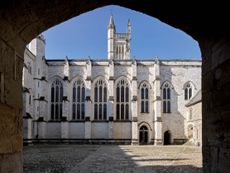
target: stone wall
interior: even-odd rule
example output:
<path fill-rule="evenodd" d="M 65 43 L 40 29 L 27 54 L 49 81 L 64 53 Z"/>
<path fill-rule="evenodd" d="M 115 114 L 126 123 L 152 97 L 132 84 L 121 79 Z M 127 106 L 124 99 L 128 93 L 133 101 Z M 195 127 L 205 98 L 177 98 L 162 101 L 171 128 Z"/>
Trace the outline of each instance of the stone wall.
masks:
<path fill-rule="evenodd" d="M 169 130 L 171 133 L 172 137 L 172 141 L 178 139 L 186 139 L 186 134 L 187 128 L 186 124 L 187 120 L 187 110 L 185 106 L 188 102 L 190 100 L 185 100 L 184 95 L 184 86 L 187 82 L 191 82 L 193 94 L 192 93 L 193 97 L 201 88 L 201 63 L 196 61 L 192 62 L 179 62 L 180 61 L 171 62 L 163 61 L 161 66 L 160 67 L 161 89 L 161 93 L 162 91 L 162 86 L 166 81 L 170 83 L 171 85 L 171 113 L 166 113 L 162 115 L 163 129 L 163 134 L 165 133 L 164 132 Z"/>
<path fill-rule="evenodd" d="M 203 123 L 202 129 L 203 147 L 203 156 L 204 172 L 225 172 L 229 172 L 230 168 L 229 162 L 230 158 L 230 151 L 229 147 L 230 139 L 229 133 L 230 115 L 230 101 L 229 103 L 230 93 L 229 91 L 230 85 L 229 77 L 230 73 L 230 58 L 229 60 L 230 48 L 229 50 L 230 44 L 228 38 L 223 39 L 218 39 L 202 40 L 200 44 L 202 52 L 203 58 L 202 83 L 203 87 L 202 94 L 203 107 L 202 105 Z"/>
<path fill-rule="evenodd" d="M 187 134 L 188 132 L 190 127 L 192 127 L 192 141 L 195 145 L 200 146 L 202 146 L 202 103 L 200 102 L 198 103 L 197 103 L 188 107 L 188 112 L 187 123 L 186 128 L 187 126 Z M 187 135 L 188 137 L 188 134 Z"/>
<path fill-rule="evenodd" d="M 23 58 L 23 54 L 20 50 L 16 51 L 12 46 L 2 39 L 0 34 L 0 85 L 1 89 L 0 96 L 0 111 L 1 109 L 0 118 L 0 172 L 22 172 L 22 159 L 21 157 L 22 145 L 22 94 L 21 96 L 22 90 L 22 85 L 21 87 L 22 79 Z"/>

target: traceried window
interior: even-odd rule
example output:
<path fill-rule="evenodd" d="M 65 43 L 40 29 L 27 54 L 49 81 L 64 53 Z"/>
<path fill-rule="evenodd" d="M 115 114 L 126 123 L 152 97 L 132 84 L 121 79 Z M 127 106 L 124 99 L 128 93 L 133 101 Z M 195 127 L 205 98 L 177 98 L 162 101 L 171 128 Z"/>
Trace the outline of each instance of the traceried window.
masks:
<path fill-rule="evenodd" d="M 85 86 L 83 81 L 79 79 L 79 80 L 76 81 L 73 86 L 73 90 L 72 103 L 72 119 L 75 120 L 84 120 L 85 118 Z"/>
<path fill-rule="evenodd" d="M 95 83 L 94 90 L 94 119 L 97 120 L 106 120 L 107 118 L 107 86 L 104 80 L 99 80 Z"/>
<path fill-rule="evenodd" d="M 147 84 L 145 83 L 143 83 L 140 88 L 141 88 L 141 94 L 140 92 L 141 96 L 141 113 L 148 113 L 149 111 L 149 89 Z"/>
<path fill-rule="evenodd" d="M 116 120 L 128 120 L 129 118 L 129 99 L 130 101 L 129 94 L 129 86 L 127 81 L 125 80 L 121 80 L 117 83 L 116 88 Z"/>
<path fill-rule="evenodd" d="M 186 83 L 185 85 L 184 92 L 184 99 L 186 100 L 190 100 L 192 96 L 192 87 L 190 83 Z"/>
<path fill-rule="evenodd" d="M 170 85 L 166 82 L 163 86 L 163 113 L 170 113 L 171 111 L 171 90 Z"/>
<path fill-rule="evenodd" d="M 62 109 L 63 93 L 63 86 L 61 81 L 57 79 L 57 80 L 54 81 L 51 86 L 51 120 L 61 120 L 62 116 Z"/>

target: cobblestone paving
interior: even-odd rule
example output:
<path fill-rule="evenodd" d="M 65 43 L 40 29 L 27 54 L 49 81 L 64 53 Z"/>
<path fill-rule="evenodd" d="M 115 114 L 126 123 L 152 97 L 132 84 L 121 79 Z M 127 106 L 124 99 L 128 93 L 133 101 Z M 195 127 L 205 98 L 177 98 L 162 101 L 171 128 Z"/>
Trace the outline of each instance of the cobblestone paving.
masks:
<path fill-rule="evenodd" d="M 130 172 L 145 173 L 149 172 L 152 173 L 202 173 L 202 157 L 200 148 L 189 146 L 163 146 L 157 147 L 148 145 L 146 146 L 133 146 L 123 145 L 119 146 L 115 145 L 37 145 L 33 146 L 28 146 L 24 147 L 24 172 L 27 173 L 95 173 L 132 173 Z"/>

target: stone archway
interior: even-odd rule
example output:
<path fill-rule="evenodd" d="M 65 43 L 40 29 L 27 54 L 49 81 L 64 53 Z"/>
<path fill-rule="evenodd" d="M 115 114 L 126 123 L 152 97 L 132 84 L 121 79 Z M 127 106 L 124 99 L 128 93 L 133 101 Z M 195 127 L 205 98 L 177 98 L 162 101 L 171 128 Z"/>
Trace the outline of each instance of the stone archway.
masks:
<path fill-rule="evenodd" d="M 229 89 L 230 83 L 229 79 L 230 73 L 230 60 L 229 56 L 230 50 L 230 30 L 227 24 L 228 19 L 227 10 L 228 5 L 222 3 L 208 4 L 205 8 L 195 1 L 187 2 L 181 2 L 178 5 L 175 1 L 169 2 L 161 2 L 150 3 L 147 1 L 137 1 L 133 2 L 122 0 L 90 0 L 86 1 L 74 0 L 62 1 L 64 0 L 42 0 L 38 1 L 34 0 L 9 0 L 0 2 L 0 23 L 1 27 L 0 34 L 0 58 L 1 90 L 1 99 L 0 108 L 1 112 L 0 121 L 0 163 L 1 171 L 10 172 L 22 172 L 21 152 L 22 150 L 22 118 L 21 113 L 22 109 L 21 92 L 21 77 L 23 61 L 23 55 L 26 44 L 41 32 L 64 21 L 83 13 L 103 6 L 113 4 L 123 6 L 147 14 L 184 31 L 198 41 L 201 49 L 203 62 L 202 83 L 203 89 L 202 93 L 203 97 L 203 158 L 204 172 L 227 172 L 230 168 L 229 162 L 230 158 L 229 149 L 230 137 L 229 125 L 230 103 L 229 99 L 230 95 Z M 165 5 L 171 6 L 167 9 Z"/>

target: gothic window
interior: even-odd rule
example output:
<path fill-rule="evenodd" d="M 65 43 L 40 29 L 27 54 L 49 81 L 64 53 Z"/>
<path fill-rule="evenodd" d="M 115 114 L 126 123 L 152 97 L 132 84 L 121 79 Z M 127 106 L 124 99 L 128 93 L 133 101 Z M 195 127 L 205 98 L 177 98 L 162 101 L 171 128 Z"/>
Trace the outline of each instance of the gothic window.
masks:
<path fill-rule="evenodd" d="M 32 101 L 31 95 L 30 93 L 29 96 L 29 105 L 31 105 L 31 99 Z"/>
<path fill-rule="evenodd" d="M 61 120 L 62 116 L 62 109 L 63 93 L 63 86 L 61 81 L 57 79 L 57 80 L 54 81 L 51 86 L 51 120 Z"/>
<path fill-rule="evenodd" d="M 100 80 L 98 80 L 95 85 L 94 88 L 94 119 L 97 120 L 106 120 L 107 118 L 107 86 L 105 82 L 106 81 Z"/>
<path fill-rule="evenodd" d="M 32 71 L 31 64 L 29 62 L 28 65 L 28 73 L 30 73 L 31 75 Z"/>
<path fill-rule="evenodd" d="M 75 120 L 84 120 L 85 118 L 85 86 L 83 81 L 82 80 L 78 80 L 74 83 L 73 88 L 72 105 L 72 119 Z"/>
<path fill-rule="evenodd" d="M 171 89 L 169 84 L 167 83 L 166 82 L 163 86 L 163 113 L 170 113 L 171 111 Z"/>
<path fill-rule="evenodd" d="M 141 113 L 148 113 L 149 111 L 149 89 L 147 84 L 145 83 L 143 83 L 140 88 L 141 88 Z"/>
<path fill-rule="evenodd" d="M 118 45 L 116 48 L 116 55 L 118 58 L 119 50 Z"/>
<path fill-rule="evenodd" d="M 192 87 L 190 83 L 186 83 L 185 85 L 184 92 L 184 99 L 186 100 L 190 100 L 192 96 Z"/>
<path fill-rule="evenodd" d="M 129 118 L 129 99 L 130 101 L 129 94 L 129 89 L 128 82 L 125 80 L 121 80 L 117 83 L 116 88 L 116 119 L 119 120 L 128 120 Z"/>

